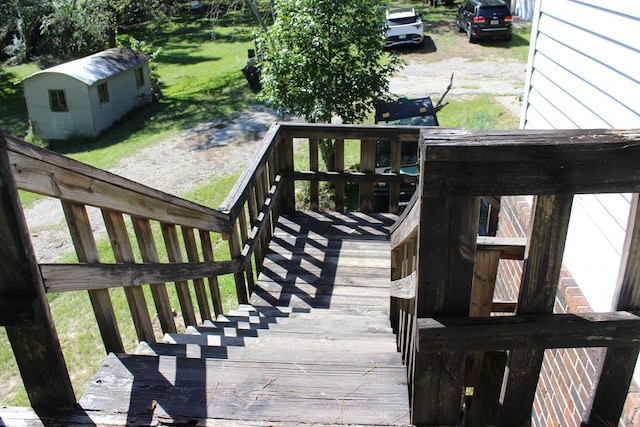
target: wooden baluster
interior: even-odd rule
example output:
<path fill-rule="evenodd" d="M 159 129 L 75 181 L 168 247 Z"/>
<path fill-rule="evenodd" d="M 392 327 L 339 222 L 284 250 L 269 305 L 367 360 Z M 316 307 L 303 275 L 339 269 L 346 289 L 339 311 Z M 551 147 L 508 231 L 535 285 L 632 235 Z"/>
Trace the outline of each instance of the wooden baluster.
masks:
<path fill-rule="evenodd" d="M 38 408 L 73 407 L 76 403 L 74 393 L 48 303 L 26 222 L 8 157 L 4 136 L 0 130 L 0 242 L 0 257 L 4 265 L 0 269 L 0 299 L 4 300 L 2 305 L 12 307 L 4 312 L 9 319 L 16 319 L 25 312 L 13 315 L 12 311 L 17 305 L 9 302 L 19 298 L 30 312 L 22 318 L 29 324 L 21 325 L 0 324 L 5 327 L 31 406 Z"/>
<path fill-rule="evenodd" d="M 309 138 L 309 170 L 313 172 L 318 172 L 319 168 L 318 161 L 318 154 L 319 142 L 317 138 Z M 309 185 L 309 189 L 310 211 L 319 211 L 319 183 L 316 176 L 310 180 Z"/>
<path fill-rule="evenodd" d="M 200 278 L 194 278 L 193 282 L 201 318 L 203 320 L 212 318 L 205 287 L 204 279 Z M 191 262 L 199 262 L 200 258 L 198 252 L 197 245 L 193 228 L 182 226 L 182 232 L 188 259 Z"/>
<path fill-rule="evenodd" d="M 86 209 L 83 205 L 62 201 L 63 209 L 77 256 L 79 262 L 84 263 L 95 263 L 99 262 L 99 257 L 97 248 Z M 88 291 L 105 348 L 107 352 L 124 352 L 124 347 L 121 338 L 117 322 L 108 289 L 89 290 Z"/>
<path fill-rule="evenodd" d="M 340 173 L 344 172 L 345 163 L 344 156 L 344 139 L 336 139 L 334 145 L 334 164 L 336 172 Z M 334 183 L 335 190 L 335 210 L 338 212 L 344 212 L 345 208 L 345 182 L 341 180 Z"/>
<path fill-rule="evenodd" d="M 234 278 L 236 289 L 237 299 L 239 304 L 249 304 L 248 295 L 245 282 L 245 277 L 244 273 L 240 272 L 234 273 Z M 234 223 L 232 233 L 228 238 L 230 253 L 232 259 L 240 259 L 242 255 L 242 250 L 240 245 L 237 227 Z"/>
<path fill-rule="evenodd" d="M 369 174 L 375 172 L 375 141 L 371 140 L 361 140 L 360 163 L 360 172 L 364 174 Z M 359 204 L 361 212 L 373 212 L 373 202 L 374 190 L 372 182 L 361 182 L 359 186 Z"/>
<path fill-rule="evenodd" d="M 159 263 L 159 258 L 150 222 L 146 219 L 136 217 L 132 217 L 132 221 L 136 237 L 143 262 L 150 263 Z M 165 283 L 149 284 L 162 330 L 165 333 L 176 333 L 174 317 Z"/>
<path fill-rule="evenodd" d="M 244 247 L 248 239 L 248 233 L 247 229 L 248 227 L 245 209 L 244 204 L 238 216 L 240 230 L 241 244 Z M 253 272 L 253 267 L 250 261 L 248 263 L 245 271 L 249 295 L 252 293 L 255 286 L 255 282 Z"/>
<path fill-rule="evenodd" d="M 267 198 L 268 193 L 270 189 L 268 181 L 268 173 L 265 169 L 260 175 L 257 188 L 258 190 L 257 196 L 258 196 L 258 205 L 261 209 L 265 205 Z M 271 236 L 271 231 L 273 226 L 271 221 L 271 217 L 268 213 L 262 220 L 266 222 L 266 226 L 263 231 L 259 237 L 263 248 L 268 248 L 270 242 Z"/>
<path fill-rule="evenodd" d="M 193 325 L 193 326 L 197 325 L 193 304 L 187 281 L 178 281 L 174 284 L 179 301 L 184 321 L 186 326 Z M 183 259 L 177 232 L 175 224 L 161 223 L 162 234 L 164 239 L 168 257 L 170 262 L 182 263 Z"/>
<path fill-rule="evenodd" d="M 212 276 L 208 278 L 210 293 L 212 297 L 214 311 L 216 315 L 223 314 L 222 300 L 221 298 L 217 276 Z M 211 239 L 210 232 L 201 229 L 199 232 L 202 246 L 204 260 L 212 263 L 215 261 L 214 256 L 213 247 Z"/>
<path fill-rule="evenodd" d="M 269 172 L 269 181 L 272 186 L 276 181 L 276 177 L 279 173 L 279 166 L 278 157 L 273 152 L 267 163 Z M 272 208 L 272 226 L 271 235 L 273 235 L 274 230 L 281 212 L 279 203 L 276 199 L 271 202 L 274 204 Z"/>
<path fill-rule="evenodd" d="M 391 143 L 391 172 L 395 174 L 399 173 L 401 169 L 401 163 L 402 155 L 401 151 L 402 145 L 401 141 L 397 140 L 393 140 Z M 400 182 L 393 182 L 389 184 L 389 212 L 396 214 L 400 213 L 399 212 Z"/>
<path fill-rule="evenodd" d="M 592 402 L 587 424 L 588 427 L 601 427 L 618 425 L 635 368 L 640 349 L 637 345 L 630 347 L 612 347 L 607 349 L 595 391 L 592 396 Z M 633 194 L 627 228 L 627 233 L 622 254 L 620 273 L 614 299 L 614 308 L 619 311 L 635 311 L 640 310 L 640 211 L 639 207 L 640 199 L 639 194 Z"/>
<path fill-rule="evenodd" d="M 250 224 L 255 227 L 259 218 L 259 213 L 257 205 L 255 188 L 249 192 L 248 197 L 248 208 Z M 264 255 L 263 250 L 262 241 L 257 234 L 256 236 L 252 237 L 257 240 L 257 243 L 254 250 L 254 258 L 256 266 L 256 271 L 259 273 L 262 269 Z"/>
<path fill-rule="evenodd" d="M 526 251 L 521 286 L 516 314 L 528 314 L 549 313 L 553 311 L 562 262 L 572 203 L 573 195 L 551 195 L 537 196 L 534 208 L 529 240 Z M 509 355 L 507 373 L 503 389 L 502 404 L 499 409 L 496 424 L 502 426 L 520 426 L 530 423 L 531 412 L 544 355 L 544 350 L 512 350 Z"/>
<path fill-rule="evenodd" d="M 135 259 L 124 219 L 121 213 L 103 209 L 102 213 L 116 262 L 121 263 L 135 263 Z M 132 286 L 124 288 L 125 295 L 127 300 L 134 325 L 137 335 L 139 341 L 155 342 L 155 337 L 151 321 L 144 296 L 143 290 L 141 286 Z"/>

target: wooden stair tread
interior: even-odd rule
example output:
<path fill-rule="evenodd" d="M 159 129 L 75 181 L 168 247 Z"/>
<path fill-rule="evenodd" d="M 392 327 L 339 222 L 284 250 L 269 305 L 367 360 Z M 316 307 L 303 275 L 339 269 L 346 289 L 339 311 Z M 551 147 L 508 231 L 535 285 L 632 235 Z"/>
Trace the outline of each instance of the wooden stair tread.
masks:
<path fill-rule="evenodd" d="M 401 398 L 406 392 L 406 383 L 400 379 L 404 377 L 404 368 L 398 364 L 389 365 L 351 358 L 342 364 L 307 363 L 303 366 L 298 363 L 270 361 L 214 359 L 194 359 L 159 356 L 120 355 L 110 354 L 81 399 L 80 406 L 83 410 L 116 413 L 135 413 L 155 419 L 187 422 L 194 419 L 265 420 L 273 422 L 375 424 L 381 425 L 407 423 L 407 418 L 398 416 L 408 409 L 406 398 Z"/>
<path fill-rule="evenodd" d="M 249 303 L 198 326 L 188 326 L 186 333 L 165 335 L 163 343 L 140 343 L 134 355 L 110 354 L 83 395 L 79 405 L 88 413 L 136 416 L 135 422 L 143 424 L 220 425 L 319 425 L 352 424 L 373 426 L 408 425 L 410 420 L 406 369 L 403 365 L 389 321 L 390 252 L 387 229 L 395 217 L 388 215 L 317 213 L 310 212 L 280 218 Z"/>

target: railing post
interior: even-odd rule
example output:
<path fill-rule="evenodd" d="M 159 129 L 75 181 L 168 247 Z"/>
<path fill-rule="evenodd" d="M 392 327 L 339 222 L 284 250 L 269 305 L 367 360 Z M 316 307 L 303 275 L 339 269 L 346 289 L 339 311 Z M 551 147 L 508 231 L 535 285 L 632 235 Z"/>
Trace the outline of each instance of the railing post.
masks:
<path fill-rule="evenodd" d="M 285 175 L 292 173 L 294 169 L 293 142 L 293 138 L 281 138 L 278 142 L 276 150 L 278 158 L 278 173 L 283 175 L 284 180 L 283 180 L 278 201 L 280 208 L 280 212 L 286 214 L 290 214 L 295 212 L 295 200 L 294 179 Z"/>
<path fill-rule="evenodd" d="M 360 173 L 371 173 L 375 172 L 375 140 L 361 140 L 360 163 Z M 374 192 L 373 183 L 369 182 L 361 182 L 359 186 L 359 201 L 360 211 L 365 212 L 373 212 L 373 202 Z"/>
<path fill-rule="evenodd" d="M 421 199 L 420 220 L 418 235 L 418 267 L 417 314 L 418 318 L 438 316 L 468 316 L 469 310 L 475 259 L 477 228 L 479 217 L 479 197 L 426 196 L 423 192 Z M 413 388 L 412 401 L 413 417 L 412 422 L 417 425 L 457 425 L 461 408 L 464 389 L 465 361 L 465 353 L 422 353 L 418 342 L 413 371 Z"/>
<path fill-rule="evenodd" d="M 549 313 L 553 311 L 562 262 L 573 198 L 571 193 L 561 195 L 543 195 L 537 196 L 534 208 L 529 240 L 526 251 L 521 285 L 516 314 L 528 314 Z M 495 424 L 502 426 L 520 426 L 530 424 L 533 402 L 544 355 L 544 350 L 514 350 L 509 353 L 508 370 L 504 380 L 502 401 Z"/>
<path fill-rule="evenodd" d="M 44 290 L 44 286 L 30 239 L 27 224 L 21 207 L 15 182 L 11 170 L 5 137 L 0 131 L 0 242 L 0 256 L 2 263 L 0 270 L 0 299 L 15 297 L 31 300 L 31 313 L 26 313 L 32 319 L 27 325 L 4 325 L 31 404 L 35 408 L 72 407 L 76 402 L 75 397 L 58 338 Z M 25 313 L 15 313 L 17 317 Z"/>

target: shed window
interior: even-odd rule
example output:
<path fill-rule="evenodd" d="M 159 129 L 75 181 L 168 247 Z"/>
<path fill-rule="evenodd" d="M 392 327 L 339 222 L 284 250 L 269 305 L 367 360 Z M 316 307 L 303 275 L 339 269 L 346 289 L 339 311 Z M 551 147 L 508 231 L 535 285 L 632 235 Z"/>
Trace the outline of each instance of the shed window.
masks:
<path fill-rule="evenodd" d="M 142 67 L 135 69 L 135 73 L 136 83 L 137 88 L 143 87 L 145 83 L 144 80 L 144 72 Z"/>
<path fill-rule="evenodd" d="M 68 108 L 67 104 L 64 90 L 49 90 L 49 98 L 51 111 L 56 112 L 67 112 Z"/>
<path fill-rule="evenodd" d="M 97 87 L 98 91 L 99 99 L 100 104 L 104 104 L 109 103 L 109 94 L 108 89 L 106 81 L 105 83 L 101 84 Z"/>

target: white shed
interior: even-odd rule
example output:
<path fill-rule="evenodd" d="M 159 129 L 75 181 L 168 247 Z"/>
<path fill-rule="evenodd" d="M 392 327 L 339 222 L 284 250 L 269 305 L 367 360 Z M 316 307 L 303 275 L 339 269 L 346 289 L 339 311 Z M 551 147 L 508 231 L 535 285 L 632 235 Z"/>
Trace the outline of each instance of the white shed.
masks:
<path fill-rule="evenodd" d="M 149 103 L 152 99 L 152 94 L 148 63 L 150 59 L 148 55 L 130 49 L 113 48 L 82 58 L 68 62 L 34 73 L 23 80 L 25 97 L 33 132 L 37 137 L 52 140 L 63 140 L 72 137 L 94 137 L 110 127 L 116 121 L 133 109 Z"/>

